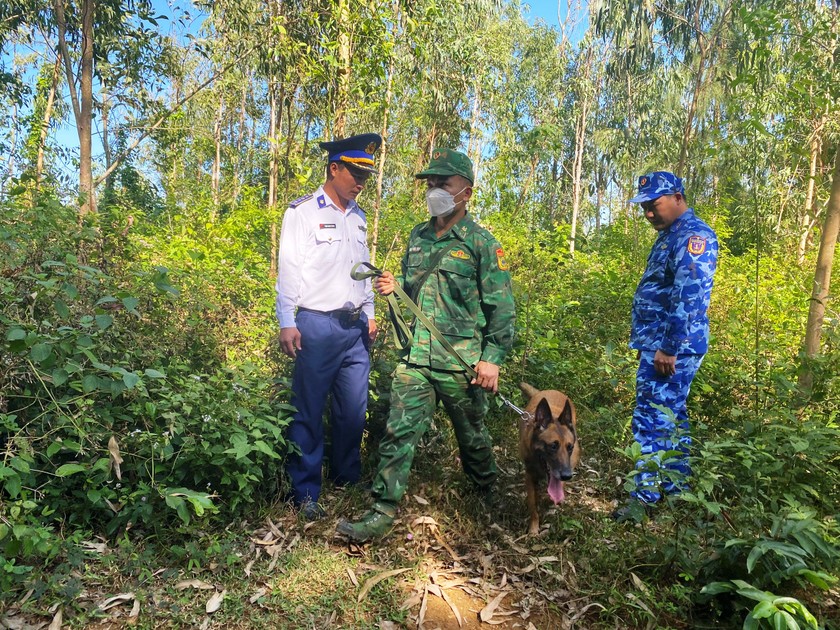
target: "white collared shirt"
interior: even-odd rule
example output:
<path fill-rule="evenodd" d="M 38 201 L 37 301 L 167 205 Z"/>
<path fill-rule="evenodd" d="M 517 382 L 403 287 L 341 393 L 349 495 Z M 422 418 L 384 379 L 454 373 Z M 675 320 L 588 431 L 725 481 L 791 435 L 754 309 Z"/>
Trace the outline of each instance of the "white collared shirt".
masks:
<path fill-rule="evenodd" d="M 334 205 L 321 186 L 314 194 L 305 196 L 291 203 L 284 216 L 280 238 L 277 286 L 276 312 L 281 328 L 295 327 L 295 308 L 300 307 L 322 311 L 341 309 L 352 310 L 361 307 L 371 321 L 374 316 L 373 294 L 370 280 L 356 281 L 351 279 L 350 271 L 357 262 L 370 262 L 367 238 L 365 214 L 353 200 L 344 212 Z"/>

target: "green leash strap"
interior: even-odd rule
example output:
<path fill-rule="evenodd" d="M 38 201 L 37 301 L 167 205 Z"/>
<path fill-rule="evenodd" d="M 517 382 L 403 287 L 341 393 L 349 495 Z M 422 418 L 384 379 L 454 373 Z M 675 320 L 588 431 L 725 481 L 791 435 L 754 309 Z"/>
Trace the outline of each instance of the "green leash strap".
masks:
<path fill-rule="evenodd" d="M 427 318 L 416 304 L 396 282 L 395 291 L 386 297 L 393 326 L 395 344 L 399 350 L 404 350 L 410 347 L 412 339 L 411 331 L 402 314 L 396 295 L 424 326 L 428 329 L 430 333 L 461 366 L 471 378 L 475 378 L 477 374 L 474 368 L 468 363 L 464 359 L 436 327 L 433 322 Z M 368 262 L 360 262 L 353 267 L 350 274 L 352 279 L 358 281 L 381 276 L 383 272 Z M 367 272 L 361 269 L 367 267 Z"/>

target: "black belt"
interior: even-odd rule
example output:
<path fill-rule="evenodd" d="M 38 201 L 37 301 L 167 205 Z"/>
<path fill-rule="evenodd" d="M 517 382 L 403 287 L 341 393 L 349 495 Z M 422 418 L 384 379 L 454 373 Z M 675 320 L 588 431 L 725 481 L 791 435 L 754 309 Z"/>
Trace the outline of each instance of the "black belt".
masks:
<path fill-rule="evenodd" d="M 357 321 L 360 317 L 362 311 L 361 307 L 352 310 L 342 309 L 337 309 L 329 311 L 323 311 L 302 307 L 298 307 L 298 312 L 308 312 L 328 317 L 336 318 L 343 322 L 350 323 Z"/>

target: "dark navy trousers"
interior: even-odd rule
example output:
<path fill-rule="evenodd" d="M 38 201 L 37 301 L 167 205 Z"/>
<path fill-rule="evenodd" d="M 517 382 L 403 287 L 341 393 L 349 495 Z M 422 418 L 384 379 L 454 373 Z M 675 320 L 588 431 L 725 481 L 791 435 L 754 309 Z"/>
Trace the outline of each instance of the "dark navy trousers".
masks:
<path fill-rule="evenodd" d="M 688 453 L 691 442 L 686 404 L 692 381 L 705 355 L 678 355 L 676 361 L 676 373 L 668 378 L 656 372 L 653 362 L 655 351 L 641 351 L 636 382 L 636 407 L 633 414 L 631 425 L 635 440 L 640 444 L 642 454 L 651 455 L 660 468 L 678 473 L 673 480 L 659 471 L 644 470 L 648 467 L 644 460 L 637 462 L 637 468 L 643 470 L 635 476 L 636 489 L 631 495 L 647 503 L 652 503 L 661 499 L 661 492 L 670 493 L 678 492 L 687 484 L 679 482 L 691 475 Z M 663 457 L 664 451 L 673 451 L 669 456 Z"/>
<path fill-rule="evenodd" d="M 330 423 L 331 429 L 331 452 L 328 475 L 338 484 L 357 483 L 361 470 L 360 445 L 365 425 L 370 365 L 368 350 L 368 322 L 364 313 L 354 322 L 343 321 L 337 316 L 300 310 L 296 317 L 296 325 L 301 334 L 301 349 L 297 352 L 292 383 L 292 404 L 297 410 L 288 428 L 287 438 L 299 446 L 301 453 L 288 456 L 287 469 L 292 485 L 290 496 L 297 505 L 319 500 L 322 481 L 322 463 L 324 456 L 324 433 L 323 414 L 328 394 L 332 394 Z"/>

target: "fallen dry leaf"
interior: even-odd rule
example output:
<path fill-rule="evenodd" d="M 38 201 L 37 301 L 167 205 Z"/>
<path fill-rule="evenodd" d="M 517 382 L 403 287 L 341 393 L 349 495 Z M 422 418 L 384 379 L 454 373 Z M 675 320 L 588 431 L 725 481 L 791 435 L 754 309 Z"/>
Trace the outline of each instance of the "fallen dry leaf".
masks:
<path fill-rule="evenodd" d="M 256 603 L 258 600 L 266 594 L 268 589 L 264 587 L 260 587 L 249 599 L 249 603 L 252 604 Z"/>
<path fill-rule="evenodd" d="M 633 583 L 639 591 L 645 593 L 649 590 L 647 586 L 635 573 L 631 572 L 630 575 Z"/>
<path fill-rule="evenodd" d="M 215 586 L 197 579 L 191 579 L 178 582 L 175 586 L 175 590 L 183 590 L 189 588 L 194 588 L 204 590 L 214 590 Z"/>
<path fill-rule="evenodd" d="M 63 609 L 59 608 L 56 612 L 49 626 L 48 630 L 61 630 L 63 619 Z"/>
<path fill-rule="evenodd" d="M 139 599 L 135 599 L 132 609 L 128 616 L 127 623 L 128 625 L 132 625 L 136 624 L 139 618 L 140 609 L 141 607 Z"/>
<path fill-rule="evenodd" d="M 488 604 L 480 611 L 479 615 L 481 622 L 488 622 L 493 616 L 497 607 L 508 593 L 508 591 L 502 591 Z"/>
<path fill-rule="evenodd" d="M 440 588 L 440 594 L 442 598 L 449 606 L 455 616 L 458 623 L 459 628 L 463 627 L 463 623 L 464 621 L 459 610 L 455 604 L 447 595 L 444 589 Z"/>
<path fill-rule="evenodd" d="M 112 435 L 108 443 L 108 448 L 110 456 L 110 469 L 114 471 L 117 479 L 121 481 L 121 470 L 120 466 L 124 459 L 121 456 L 119 446 L 115 436 Z"/>
<path fill-rule="evenodd" d="M 91 541 L 81 541 L 80 546 L 86 550 L 92 551 L 101 554 L 107 553 L 107 544 L 103 542 L 99 543 Z"/>
<path fill-rule="evenodd" d="M 213 594 L 207 602 L 205 608 L 206 614 L 211 614 L 215 612 L 220 608 L 226 594 L 226 589 L 221 590 Z"/>
<path fill-rule="evenodd" d="M 422 516 L 417 518 L 412 522 L 412 526 L 425 525 L 437 526 L 438 525 L 435 519 L 431 517 L 427 516 Z"/>
<path fill-rule="evenodd" d="M 365 582 L 358 597 L 357 601 L 361 602 L 370 590 L 378 583 L 386 579 L 403 573 L 409 570 L 409 568 L 403 568 L 384 572 L 377 575 L 371 578 Z"/>
<path fill-rule="evenodd" d="M 113 607 L 135 599 L 135 594 L 132 592 L 115 595 L 105 600 L 98 605 L 97 609 L 101 611 L 105 611 Z"/>
<path fill-rule="evenodd" d="M 418 495 L 412 495 L 413 498 L 418 504 L 423 505 L 429 505 L 429 501 L 422 497 Z"/>
<path fill-rule="evenodd" d="M 418 616 L 418 628 L 423 628 L 428 602 L 428 587 L 426 587 L 423 592 L 421 605 Z"/>
<path fill-rule="evenodd" d="M 355 573 L 351 567 L 347 567 L 347 570 L 348 576 L 352 584 L 356 587 L 358 587 L 358 580 L 355 574 Z"/>

